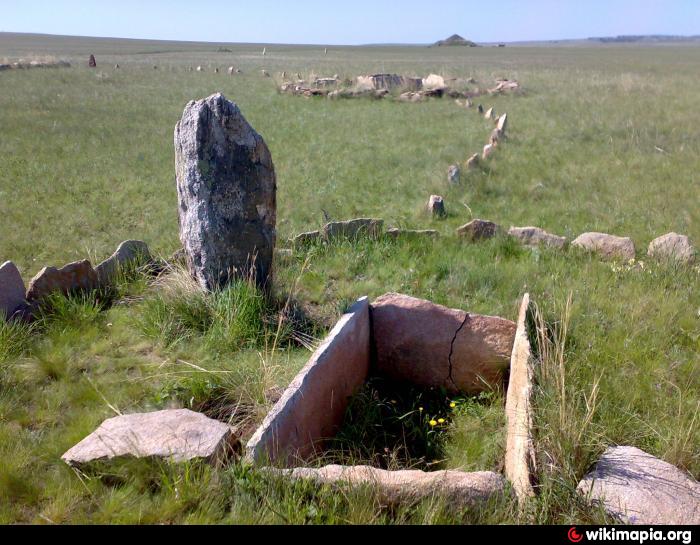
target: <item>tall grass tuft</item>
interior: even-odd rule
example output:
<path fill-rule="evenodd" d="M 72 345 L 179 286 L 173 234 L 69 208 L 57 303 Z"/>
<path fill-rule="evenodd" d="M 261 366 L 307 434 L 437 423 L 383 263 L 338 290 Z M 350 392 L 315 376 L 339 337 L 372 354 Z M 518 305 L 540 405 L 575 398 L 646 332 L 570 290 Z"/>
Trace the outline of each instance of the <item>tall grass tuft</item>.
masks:
<path fill-rule="evenodd" d="M 242 279 L 234 281 L 224 288 L 209 293 L 200 287 L 187 271 L 181 268 L 177 268 L 155 282 L 152 291 L 145 298 L 142 311 L 136 319 L 141 330 L 146 337 L 158 340 L 168 347 L 201 336 L 205 346 L 215 352 L 227 352 L 258 345 L 264 337 L 266 306 L 265 295 L 257 288 L 252 280 Z"/>
<path fill-rule="evenodd" d="M 567 342 L 571 315 L 572 299 L 569 295 L 559 320 L 553 323 L 547 323 L 539 309 L 535 307 L 534 322 L 535 351 L 538 361 L 538 369 L 535 420 L 539 470 L 541 479 L 540 490 L 540 507 L 545 518 L 551 521 L 556 515 L 574 512 L 579 508 L 584 514 L 587 510 L 576 493 L 577 483 L 592 464 L 602 448 L 603 438 L 596 428 L 594 421 L 599 405 L 599 376 L 588 388 L 582 388 L 575 380 L 578 369 L 568 367 L 572 360 L 567 359 Z"/>
<path fill-rule="evenodd" d="M 20 356 L 28 350 L 31 344 L 32 334 L 34 327 L 18 321 L 6 321 L 0 317 L 0 364 L 3 364 L 15 358 Z"/>

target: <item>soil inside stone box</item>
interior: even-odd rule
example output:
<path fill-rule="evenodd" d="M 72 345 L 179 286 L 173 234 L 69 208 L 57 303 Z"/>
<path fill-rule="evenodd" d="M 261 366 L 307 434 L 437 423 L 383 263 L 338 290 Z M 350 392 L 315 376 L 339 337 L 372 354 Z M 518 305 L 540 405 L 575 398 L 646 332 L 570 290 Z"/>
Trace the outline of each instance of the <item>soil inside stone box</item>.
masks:
<path fill-rule="evenodd" d="M 311 464 L 365 465 L 388 470 L 416 469 L 424 471 L 434 471 L 445 469 L 445 449 L 452 432 L 453 414 L 456 407 L 466 402 L 473 403 L 475 398 L 451 395 L 441 389 L 423 389 L 410 384 L 398 384 L 382 377 L 371 377 L 352 399 L 345 414 L 344 420 L 336 436 L 326 442 L 326 450 Z"/>

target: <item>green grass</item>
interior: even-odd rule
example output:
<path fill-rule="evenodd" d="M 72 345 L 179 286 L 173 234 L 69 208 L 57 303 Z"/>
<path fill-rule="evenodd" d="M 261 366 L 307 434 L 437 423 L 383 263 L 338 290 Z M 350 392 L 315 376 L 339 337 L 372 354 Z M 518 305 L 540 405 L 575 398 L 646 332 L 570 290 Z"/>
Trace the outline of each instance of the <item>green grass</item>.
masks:
<path fill-rule="evenodd" d="M 180 274 L 169 274 L 155 284 L 138 270 L 125 275 L 115 292 L 88 298 L 57 298 L 33 328 L 0 323 L 0 520 L 4 522 L 214 522 L 295 523 L 606 522 L 604 514 L 582 504 L 574 491 L 578 480 L 608 444 L 639 446 L 700 478 L 700 269 L 653 263 L 645 257 L 648 241 L 673 230 L 700 242 L 700 129 L 694 119 L 700 51 L 697 47 L 388 48 L 339 48 L 269 47 L 265 59 L 257 46 L 227 46 L 233 53 L 217 52 L 221 44 L 190 44 L 0 36 L 0 57 L 55 56 L 75 63 L 71 69 L 7 71 L 0 74 L 0 260 L 13 259 L 27 280 L 42 267 L 89 257 L 94 263 L 109 256 L 122 239 L 146 239 L 154 253 L 168 257 L 179 247 L 171 133 L 187 101 L 221 91 L 236 103 L 270 146 L 278 178 L 278 240 L 322 226 L 325 211 L 334 219 L 381 217 L 391 226 L 438 229 L 437 241 L 361 241 L 312 246 L 276 263 L 274 296 L 267 298 L 242 282 L 215 294 L 203 294 Z M 220 471 L 193 464 L 132 463 L 82 480 L 59 460 L 61 454 L 114 413 L 186 406 L 252 431 L 310 354 L 298 341 L 313 346 L 353 300 L 398 291 L 469 311 L 515 318 L 523 292 L 530 291 L 552 336 L 541 359 L 536 418 L 541 476 L 540 497 L 521 515 L 510 498 L 462 514 L 435 500 L 396 510 L 380 509 L 369 490 L 343 491 L 281 481 L 238 463 Z M 509 139 L 490 162 L 463 176 L 460 186 L 447 185 L 447 167 L 482 149 L 492 125 L 447 99 L 409 105 L 391 101 L 303 99 L 279 94 L 261 68 L 275 74 L 285 71 L 347 76 L 376 72 L 473 76 L 484 86 L 501 76 L 520 79 L 524 93 L 481 99 L 484 105 L 509 114 Z M 350 452 L 350 459 L 367 460 L 389 448 L 395 468 L 439 460 L 438 468 L 498 470 L 504 447 L 502 397 L 458 401 L 455 410 L 423 408 L 446 421 L 432 450 L 402 451 L 396 439 L 429 431 L 412 398 L 403 404 L 413 420 L 364 452 Z M 504 238 L 473 245 L 454 238 L 453 230 L 476 216 L 509 225 L 536 225 L 571 239 L 589 229 L 633 237 L 642 265 L 612 265 L 576 251 L 527 250 Z M 432 193 L 444 195 L 448 214 L 442 221 L 427 216 L 423 207 Z M 398 414 L 387 394 L 367 416 L 390 420 Z M 240 66 L 242 75 L 213 74 L 213 67 Z M 349 432 L 364 433 L 378 420 L 369 419 Z M 85 68 L 90 51 L 97 56 L 98 70 Z M 185 70 L 201 63 L 204 74 Z"/>

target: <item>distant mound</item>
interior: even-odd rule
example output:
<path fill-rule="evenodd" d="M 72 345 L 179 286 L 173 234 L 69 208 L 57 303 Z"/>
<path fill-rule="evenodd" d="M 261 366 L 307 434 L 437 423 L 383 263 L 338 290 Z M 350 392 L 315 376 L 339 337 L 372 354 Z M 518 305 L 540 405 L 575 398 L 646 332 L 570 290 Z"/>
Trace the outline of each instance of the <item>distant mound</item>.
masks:
<path fill-rule="evenodd" d="M 456 34 L 444 40 L 440 40 L 434 44 L 439 47 L 444 46 L 460 46 L 477 47 L 476 43 L 466 39 Z"/>

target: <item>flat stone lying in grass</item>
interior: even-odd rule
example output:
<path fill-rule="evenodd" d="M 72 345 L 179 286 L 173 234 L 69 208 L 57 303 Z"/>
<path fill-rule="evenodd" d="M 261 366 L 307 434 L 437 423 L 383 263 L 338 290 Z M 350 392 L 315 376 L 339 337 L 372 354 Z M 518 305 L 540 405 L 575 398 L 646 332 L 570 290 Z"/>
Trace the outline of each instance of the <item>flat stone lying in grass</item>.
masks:
<path fill-rule="evenodd" d="M 473 394 L 501 385 L 512 351 L 516 328 L 516 324 L 504 318 L 471 314 L 461 310 L 451 309 L 423 300 L 399 294 L 391 293 L 379 298 L 371 304 L 373 354 L 375 354 L 375 370 L 378 374 L 400 382 L 407 382 L 423 387 L 444 387 L 447 391 Z"/>
<path fill-rule="evenodd" d="M 578 492 L 594 503 L 602 503 L 607 513 L 626 524 L 643 525 L 700 525 L 700 483 L 674 466 L 634 447 L 623 446 L 609 448 L 603 455 L 594 468 L 578 485 Z"/>
<path fill-rule="evenodd" d="M 603 259 L 628 261 L 635 258 L 636 253 L 634 243 L 630 238 L 595 232 L 590 232 L 583 234 L 573 241 L 572 245 L 600 255 Z"/>
<path fill-rule="evenodd" d="M 0 319 L 9 319 L 19 307 L 25 304 L 25 285 L 20 273 L 14 263 L 10 261 L 7 261 L 0 266 Z"/>
<path fill-rule="evenodd" d="M 527 330 L 527 322 L 530 305 L 530 296 L 526 293 L 521 304 L 510 363 L 510 370 L 506 401 L 506 414 L 507 430 L 505 464 L 505 473 L 521 503 L 534 495 L 533 483 L 535 479 L 536 462 L 533 435 L 533 418 L 531 401 L 534 385 L 534 363 Z"/>
<path fill-rule="evenodd" d="M 323 227 L 322 234 L 325 239 L 330 240 L 342 239 L 351 240 L 361 237 L 366 237 L 374 239 L 379 238 L 382 234 L 384 222 L 380 219 L 361 218 L 338 222 L 330 222 Z"/>
<path fill-rule="evenodd" d="M 322 237 L 322 233 L 317 230 L 298 234 L 293 237 L 290 241 L 294 247 L 308 245 L 319 241 Z"/>
<path fill-rule="evenodd" d="M 648 255 L 653 258 L 660 260 L 673 261 L 680 263 L 689 264 L 695 261 L 696 255 L 696 251 L 687 236 L 676 234 L 678 233 L 669 233 L 658 238 L 651 242 L 648 251 Z"/>
<path fill-rule="evenodd" d="M 71 466 L 81 467 L 93 462 L 112 460 L 118 458 L 161 458 L 179 462 L 197 459 L 203 459 L 213 464 L 221 463 L 234 453 L 240 451 L 240 441 L 234 429 L 228 425 L 187 409 L 179 409 L 144 413 L 138 413 L 119 416 L 105 420 L 96 430 L 64 454 L 61 458 Z"/>
<path fill-rule="evenodd" d="M 152 259 L 148 246 L 145 242 L 136 240 L 127 240 L 120 244 L 114 254 L 104 261 L 95 267 L 99 285 L 106 286 L 113 283 L 120 271 L 130 266 L 148 262 Z"/>
<path fill-rule="evenodd" d="M 542 245 L 558 249 L 562 249 L 566 246 L 567 238 L 551 234 L 538 227 L 511 227 L 508 234 L 518 240 L 523 244 L 527 246 L 534 247 Z"/>
<path fill-rule="evenodd" d="M 390 238 L 395 239 L 406 239 L 429 238 L 435 238 L 439 237 L 439 232 L 435 230 L 413 230 L 396 228 L 392 228 L 386 231 L 385 235 Z"/>
<path fill-rule="evenodd" d="M 487 220 L 476 219 L 457 229 L 457 235 L 473 242 L 492 238 L 498 235 L 502 230 L 498 224 Z"/>
<path fill-rule="evenodd" d="M 59 269 L 52 267 L 45 267 L 30 281 L 26 297 L 28 302 L 32 303 L 40 301 L 53 293 L 60 293 L 65 295 L 90 292 L 97 288 L 98 284 L 97 274 L 88 259 L 68 264 Z"/>
<path fill-rule="evenodd" d="M 366 381 L 370 365 L 370 323 L 368 299 L 364 298 L 358 301 L 339 321 L 284 393 L 247 444 L 247 456 L 249 460 L 275 463 L 281 461 L 291 465 L 312 455 L 321 445 L 323 441 L 334 436 L 342 422 L 350 399 Z"/>
<path fill-rule="evenodd" d="M 390 471 L 364 466 L 347 466 L 331 465 L 319 469 L 309 468 L 299 468 L 273 471 L 280 474 L 289 476 L 294 479 L 307 479 L 319 484 L 327 484 L 335 486 L 347 485 L 357 487 L 368 487 L 377 493 L 379 502 L 386 506 L 395 506 L 401 504 L 411 504 L 421 500 L 436 497 L 444 498 L 450 506 L 458 508 L 468 507 L 504 494 L 505 480 L 501 475 L 491 472 L 479 472 L 469 473 L 457 471 L 447 471 L 425 472 L 414 470 Z"/>

